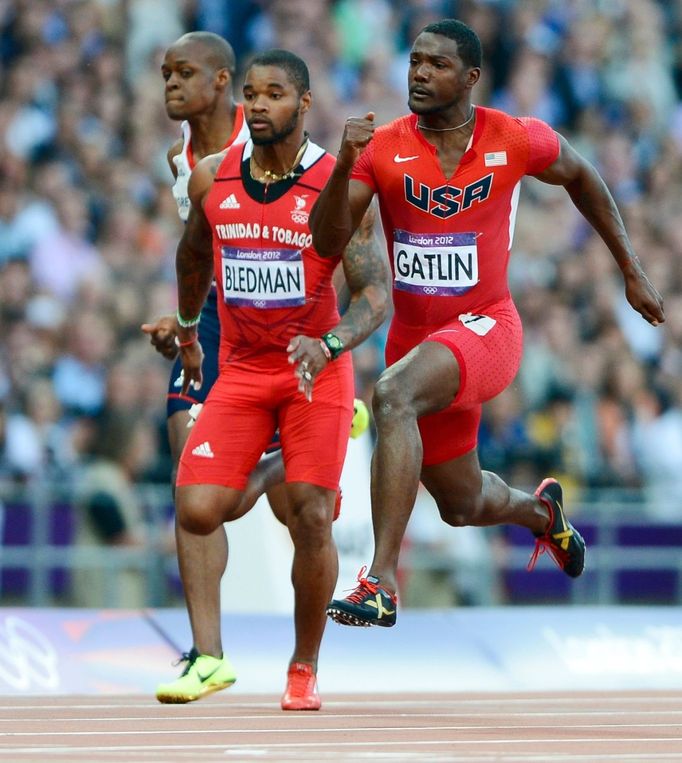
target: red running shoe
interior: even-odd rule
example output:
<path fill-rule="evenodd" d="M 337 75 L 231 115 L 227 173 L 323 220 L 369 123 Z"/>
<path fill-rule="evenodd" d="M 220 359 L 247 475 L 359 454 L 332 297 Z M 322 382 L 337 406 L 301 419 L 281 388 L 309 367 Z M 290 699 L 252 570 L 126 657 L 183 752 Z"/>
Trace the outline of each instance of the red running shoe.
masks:
<path fill-rule="evenodd" d="M 321 706 L 321 700 L 317 688 L 316 676 L 311 665 L 306 663 L 295 662 L 290 665 L 288 672 L 286 689 L 281 701 L 282 710 L 319 710 Z"/>

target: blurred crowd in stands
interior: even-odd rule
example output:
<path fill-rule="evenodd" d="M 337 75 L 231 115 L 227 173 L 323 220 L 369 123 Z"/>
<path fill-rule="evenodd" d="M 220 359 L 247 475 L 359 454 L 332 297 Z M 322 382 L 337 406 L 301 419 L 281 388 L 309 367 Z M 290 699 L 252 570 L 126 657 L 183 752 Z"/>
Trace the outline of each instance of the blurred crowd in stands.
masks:
<path fill-rule="evenodd" d="M 161 0 L 0 0 L 0 478 L 24 481 L 45 475 L 68 483 L 94 452 L 108 420 L 146 425 L 145 458 L 137 458 L 134 479 L 167 483 L 170 467 L 165 434 L 165 393 L 170 366 L 152 350 L 139 324 L 175 309 L 174 252 L 180 232 L 165 154 L 180 128 L 165 115 L 160 64 L 165 47 L 186 31 L 204 28 L 224 35 L 233 45 L 241 66 L 234 85 L 238 97 L 242 71 L 251 54 L 270 47 L 288 48 L 305 57 L 311 72 L 314 106 L 307 124 L 314 140 L 335 153 L 346 116 L 374 111 L 380 124 L 406 112 L 406 57 L 413 38 L 425 24 L 443 17 L 459 17 L 478 31 L 484 46 L 484 69 L 474 102 L 544 119 L 573 142 L 599 169 L 617 200 L 637 252 L 666 301 L 667 323 L 659 330 L 648 326 L 625 302 L 620 275 L 604 245 L 575 210 L 565 192 L 528 180 L 522 194 L 510 268 L 511 285 L 525 323 L 525 358 L 516 384 L 486 407 L 480 441 L 481 463 L 520 485 L 531 486 L 549 471 L 579 487 L 619 486 L 643 489 L 650 512 L 677 518 L 682 482 L 682 2 L 676 0 Z M 373 382 L 383 368 L 384 327 L 355 352 L 357 393 L 369 401 Z"/>

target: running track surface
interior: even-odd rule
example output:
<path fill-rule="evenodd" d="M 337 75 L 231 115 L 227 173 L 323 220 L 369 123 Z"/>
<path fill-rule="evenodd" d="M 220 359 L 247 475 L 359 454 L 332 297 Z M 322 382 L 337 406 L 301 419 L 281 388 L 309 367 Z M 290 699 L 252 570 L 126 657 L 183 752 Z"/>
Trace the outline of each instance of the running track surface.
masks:
<path fill-rule="evenodd" d="M 682 692 L 611 692 L 484 694 L 323 695 L 323 709 L 318 712 L 281 712 L 278 697 L 270 695 L 238 695 L 226 691 L 190 705 L 161 705 L 149 696 L 118 696 L 0 697 L 0 760 L 40 763 L 66 761 L 73 763 L 121 761 L 132 763 L 195 761 L 202 763 L 241 761 L 316 761 L 505 762 L 563 761 L 573 763 L 681 761 L 682 757 Z"/>

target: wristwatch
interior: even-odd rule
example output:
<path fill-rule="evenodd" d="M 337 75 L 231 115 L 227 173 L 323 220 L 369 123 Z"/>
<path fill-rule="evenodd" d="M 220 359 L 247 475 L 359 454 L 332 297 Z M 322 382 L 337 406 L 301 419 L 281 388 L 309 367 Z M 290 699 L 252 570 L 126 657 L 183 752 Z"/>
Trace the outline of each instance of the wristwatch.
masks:
<path fill-rule="evenodd" d="M 321 337 L 321 340 L 328 349 L 332 360 L 334 360 L 343 352 L 344 348 L 343 342 L 333 333 L 329 332 Z"/>

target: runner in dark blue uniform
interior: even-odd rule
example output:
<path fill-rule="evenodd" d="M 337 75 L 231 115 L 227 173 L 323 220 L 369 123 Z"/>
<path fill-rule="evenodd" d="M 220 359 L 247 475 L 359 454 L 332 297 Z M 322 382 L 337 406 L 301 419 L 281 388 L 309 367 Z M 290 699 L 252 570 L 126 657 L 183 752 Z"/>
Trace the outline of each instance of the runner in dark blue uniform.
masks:
<path fill-rule="evenodd" d="M 168 151 L 168 162 L 174 177 L 173 193 L 181 220 L 186 221 L 189 210 L 187 184 L 192 170 L 199 159 L 249 137 L 242 106 L 234 102 L 232 96 L 232 78 L 235 68 L 234 54 L 228 43 L 219 36 L 204 32 L 186 34 L 168 49 L 161 71 L 166 82 L 165 95 L 167 113 L 170 118 L 181 122 L 182 135 Z M 199 332 L 205 354 L 203 368 L 204 382 L 201 388 L 182 393 L 182 367 L 178 359 L 175 341 L 175 316 L 166 316 L 151 324 L 145 324 L 142 329 L 150 335 L 152 343 L 164 356 L 175 360 L 170 375 L 167 396 L 168 429 L 174 473 L 192 422 L 198 414 L 218 374 L 218 345 L 220 332 L 215 291 L 213 287 L 201 313 Z M 284 509 L 276 486 L 283 478 L 283 472 L 277 460 L 265 460 L 256 473 L 244 502 L 244 514 L 268 487 L 273 486 L 268 496 L 276 516 L 283 517 Z M 270 450 L 277 447 L 277 439 Z"/>

